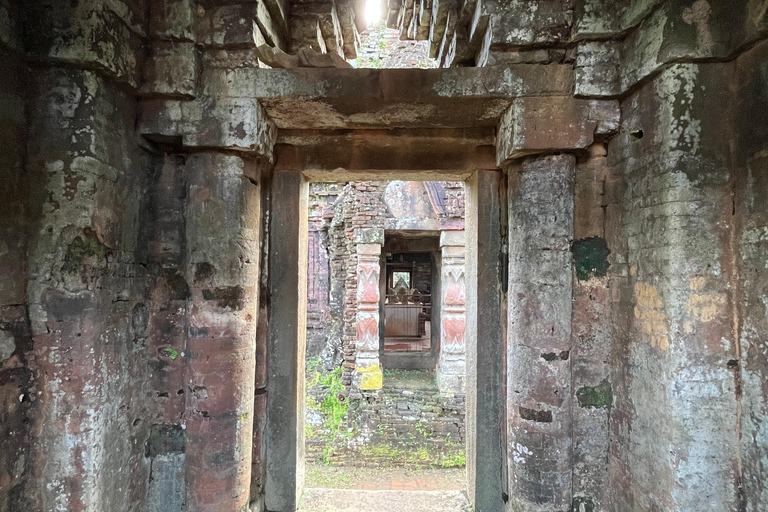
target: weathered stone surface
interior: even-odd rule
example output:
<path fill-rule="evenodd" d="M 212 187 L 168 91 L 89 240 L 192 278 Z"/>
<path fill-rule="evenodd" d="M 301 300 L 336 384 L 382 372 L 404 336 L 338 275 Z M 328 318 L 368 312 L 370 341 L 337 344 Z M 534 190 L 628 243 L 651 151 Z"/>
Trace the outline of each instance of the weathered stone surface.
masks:
<path fill-rule="evenodd" d="M 494 126 L 514 97 L 570 94 L 573 86 L 571 68 L 565 65 L 542 66 L 532 65 L 518 65 L 506 67 L 437 69 L 343 70 L 268 70 L 260 73 L 262 80 L 251 83 L 249 93 L 258 98 L 276 124 L 280 129 L 391 127 L 443 127 Z M 417 101 L 413 94 L 414 90 L 420 91 Z"/>
<path fill-rule="evenodd" d="M 219 5 L 206 8 L 198 6 L 194 29 L 197 44 L 207 47 L 255 47 L 254 32 L 260 30 L 256 22 L 259 11 L 259 2 L 251 2 L 228 5 Z"/>
<path fill-rule="evenodd" d="M 493 27 L 492 46 L 496 47 L 513 46 L 528 46 L 536 44 L 560 42 L 570 40 L 570 27 L 573 15 L 572 3 L 559 0 L 537 0 L 532 2 L 525 0 L 512 0 L 508 2 L 493 0 L 487 0 L 483 3 L 487 13 L 490 14 Z"/>
<path fill-rule="evenodd" d="M 218 101 L 208 96 L 191 101 L 171 100 L 145 100 L 142 104 L 142 120 L 139 131 L 147 136 L 165 138 L 180 138 L 182 145 L 189 147 L 214 147 L 252 152 L 271 159 L 273 143 L 276 131 L 273 124 L 256 99 L 239 97 L 221 97 Z"/>
<path fill-rule="evenodd" d="M 531 154 L 563 150 L 587 149 L 593 142 L 595 134 L 608 134 L 617 131 L 620 112 L 618 101 L 591 101 L 562 97 L 533 97 L 516 98 L 502 118 L 497 139 L 497 161 L 500 165 L 508 160 Z"/>
<path fill-rule="evenodd" d="M 257 9 L 255 21 L 259 31 L 267 44 L 284 50 L 287 49 L 287 38 L 285 34 L 284 22 L 277 21 L 272 19 L 272 15 L 265 0 L 258 0 L 257 5 Z"/>
<path fill-rule="evenodd" d="M 40 377 L 35 383 L 38 414 L 31 420 L 38 437 L 31 446 L 29 463 L 34 477 L 25 498 L 35 500 L 24 508 L 44 510 L 127 509 L 126 503 L 145 499 L 148 477 L 143 444 L 148 427 L 143 421 L 147 404 L 134 398 L 144 395 L 143 386 L 148 380 L 148 368 L 140 339 L 143 329 L 141 315 L 133 315 L 147 299 L 146 270 L 136 263 L 139 217 L 148 168 L 146 157 L 140 152 L 135 132 L 136 106 L 133 98 L 93 71 L 54 69 L 37 71 L 31 84 L 34 101 L 30 127 L 36 135 L 27 145 L 27 172 L 35 178 L 40 195 L 34 211 L 36 229 L 29 240 L 28 323 Z M 50 464 L 54 460 L 70 460 L 72 464 Z"/>
<path fill-rule="evenodd" d="M 509 473 L 509 499 L 513 507 L 522 511 L 560 511 L 572 506 L 571 370 L 570 366 L 572 293 L 571 254 L 570 247 L 573 236 L 573 193 L 576 159 L 571 154 L 527 158 L 516 168 L 510 168 L 509 189 L 509 295 L 507 345 L 507 449 Z M 559 355 L 554 358 L 547 357 L 552 353 Z"/>
<path fill-rule="evenodd" d="M 296 52 L 300 49 L 308 47 L 317 52 L 324 53 L 327 51 L 326 43 L 320 28 L 320 23 L 317 17 L 312 15 L 304 16 L 292 15 L 290 19 L 290 31 L 291 35 L 290 52 Z"/>
<path fill-rule="evenodd" d="M 358 50 L 360 43 L 360 38 L 356 22 L 356 15 L 351 1 L 347 1 L 337 2 L 338 17 L 343 43 L 343 51 L 345 59 L 356 59 Z"/>
<path fill-rule="evenodd" d="M 485 168 L 495 168 L 494 133 L 491 127 L 476 129 L 418 129 L 362 130 L 350 132 L 337 131 L 281 130 L 276 143 L 275 158 L 277 167 L 317 174 L 318 180 L 331 169 L 339 175 L 340 169 L 377 172 L 389 171 L 393 178 L 403 178 L 396 173 L 408 169 L 416 170 L 427 167 L 432 171 L 451 171 L 459 177 L 467 176 L 467 170 L 473 165 Z"/>
<path fill-rule="evenodd" d="M 256 54 L 259 60 L 271 68 L 288 69 L 298 68 L 300 64 L 298 55 L 290 55 L 277 48 L 274 48 L 265 44 L 257 47 Z"/>
<path fill-rule="evenodd" d="M 171 96 L 194 96 L 196 89 L 196 82 L 198 71 L 198 56 L 194 44 L 190 42 L 167 42 L 158 40 L 153 42 L 151 54 L 145 66 L 144 83 L 140 89 L 142 93 L 154 95 Z"/>
<path fill-rule="evenodd" d="M 12 356 L 16 349 L 16 345 L 15 343 L 14 336 L 11 332 L 4 330 L 0 330 L 0 364 L 1 364 L 8 360 Z"/>
<path fill-rule="evenodd" d="M 614 380 L 612 429 L 622 435 L 612 442 L 613 472 L 633 491 L 632 495 L 614 489 L 616 505 L 622 508 L 664 506 L 676 510 L 714 509 L 738 510 L 737 475 L 733 473 L 739 448 L 733 425 L 738 425 L 738 383 L 728 362 L 739 358 L 728 280 L 733 265 L 729 250 L 733 203 L 730 190 L 729 139 L 723 136 L 723 125 L 730 117 L 728 84 L 731 79 L 731 66 L 683 64 L 672 66 L 623 102 L 623 126 L 619 144 L 611 144 L 609 156 L 627 183 L 620 201 L 625 212 L 623 228 L 627 243 L 628 274 L 625 278 L 623 314 L 627 316 L 626 349 L 615 348 L 614 366 L 622 377 Z"/>
<path fill-rule="evenodd" d="M 388 2 L 384 7 L 410 39 L 442 32 L 435 44 L 443 65 L 466 65 L 479 37 L 483 42 L 473 61 L 496 64 L 498 69 L 437 71 L 263 70 L 253 49 L 286 36 L 288 1 L 90 0 L 75 2 L 0 0 L 0 334 L 0 510 L 218 510 L 258 509 L 278 485 L 294 506 L 301 469 L 295 358 L 282 358 L 282 374 L 267 366 L 267 330 L 276 338 L 290 330 L 290 343 L 269 346 L 297 350 L 301 322 L 298 308 L 282 308 L 300 255 L 297 227 L 303 206 L 291 201 L 307 176 L 465 179 L 479 168 L 494 169 L 492 130 L 514 100 L 518 106 L 498 143 L 504 159 L 539 152 L 577 151 L 576 189 L 569 195 L 553 160 L 573 166 L 573 156 L 557 155 L 522 161 L 523 175 L 511 168 L 510 216 L 497 206 L 499 175 L 486 170 L 486 195 L 469 209 L 483 211 L 467 268 L 485 287 L 467 301 L 467 361 L 492 376 L 511 368 L 509 419 L 498 404 L 504 381 L 478 376 L 467 403 L 486 413 L 468 424 L 470 491 L 476 510 L 501 510 L 506 489 L 523 510 L 569 510 L 758 511 L 768 509 L 768 428 L 766 338 L 766 139 L 766 10 L 764 1 L 686 0 L 488 2 Z M 280 127 L 280 157 L 296 181 L 271 199 L 250 159 L 269 160 Z M 260 238 L 245 223 L 253 214 L 241 192 L 263 197 L 265 216 L 278 225 L 273 238 Z M 158 444 L 155 424 L 189 437 L 191 450 L 182 453 L 173 436 Z M 346 344 L 340 354 L 347 386 L 355 369 L 354 345 Z M 255 256 L 286 246 L 291 254 L 269 259 L 259 276 Z M 509 291 L 497 282 L 506 253 L 511 257 Z M 333 295 L 356 301 L 357 279 Z M 513 357 L 497 357 L 508 325 Z M 306 39 L 325 49 L 317 18 Z M 503 451 L 501 425 L 508 420 L 510 437 Z M 616 97 L 622 104 L 621 130 L 615 102 L 595 100 Z M 256 289 L 272 292 L 256 308 Z M 509 252 L 504 252 L 506 221 L 511 233 Z M 277 321 L 266 325 L 267 302 Z M 404 227 L 381 217 L 380 227 Z M 510 468 L 510 486 L 498 484 Z M 497 310 L 509 307 L 511 324 Z M 540 177 L 521 185 L 525 173 Z M 397 18 L 410 6 L 410 21 Z M 609 167 L 601 153 L 608 143 Z"/>
<path fill-rule="evenodd" d="M 249 502 L 253 420 L 255 355 L 254 347 L 257 321 L 260 226 L 260 190 L 253 180 L 254 171 L 247 169 L 254 164 L 237 156 L 211 153 L 196 153 L 188 158 L 185 167 L 188 186 L 186 208 L 187 269 L 185 279 L 190 285 L 190 308 L 187 327 L 188 335 L 186 381 L 190 393 L 185 414 L 186 428 L 186 507 L 202 511 L 226 510 L 234 512 L 242 510 Z"/>
<path fill-rule="evenodd" d="M 609 41 L 607 42 L 588 42 L 582 43 L 578 46 L 574 76 L 575 86 L 575 95 L 579 97 L 609 97 L 620 94 L 619 69 L 620 56 L 618 43 Z"/>
<path fill-rule="evenodd" d="M 143 57 L 143 33 L 140 25 L 134 25 L 133 15 L 140 16 L 123 1 L 116 0 L 108 5 L 96 0 L 84 0 L 75 4 L 50 1 L 28 3 L 25 13 L 25 46 L 28 51 L 42 58 L 53 59 L 80 67 L 90 67 L 104 70 L 116 78 L 135 87 L 139 82 L 140 68 Z"/>
<path fill-rule="evenodd" d="M 335 52 L 325 53 L 318 53 L 309 48 L 304 48 L 298 51 L 299 67 L 314 68 L 352 68 L 351 64 L 347 63 L 344 59 Z"/>
<path fill-rule="evenodd" d="M 740 216 L 735 239 L 738 271 L 742 290 L 740 301 L 743 314 L 740 336 L 740 360 L 743 395 L 741 401 L 742 411 L 748 412 L 743 417 L 740 446 L 742 455 L 743 477 L 747 510 L 768 507 L 768 483 L 763 476 L 768 469 L 768 436 L 768 407 L 765 390 L 768 379 L 768 363 L 759 353 L 765 343 L 768 321 L 763 304 L 768 303 L 768 269 L 766 265 L 768 250 L 768 217 L 765 207 L 760 206 L 768 195 L 768 170 L 766 124 L 754 121 L 768 115 L 768 81 L 764 72 L 767 60 L 768 48 L 764 42 L 738 59 L 736 70 L 739 84 L 734 111 L 736 132 L 740 134 L 736 173 L 736 214 Z"/>
<path fill-rule="evenodd" d="M 344 43 L 337 10 L 334 2 L 320 2 L 316 3 L 299 4 L 292 7 L 291 16 L 308 19 L 316 18 L 324 42 L 326 50 L 321 50 L 321 53 L 332 52 L 343 56 L 343 49 Z"/>
<path fill-rule="evenodd" d="M 507 65 L 514 64 L 537 63 L 548 63 L 550 59 L 548 50 L 544 49 L 539 50 L 517 51 L 496 51 L 490 50 L 487 59 L 487 65 Z"/>
<path fill-rule="evenodd" d="M 607 506 L 610 494 L 607 488 L 610 430 L 610 413 L 612 405 L 611 349 L 612 343 L 611 293 L 609 271 L 611 262 L 616 260 L 605 239 L 607 216 L 605 185 L 609 173 L 604 145 L 598 143 L 590 147 L 589 157 L 577 164 L 574 197 L 574 241 L 572 247 L 574 274 L 571 336 L 572 346 L 569 356 L 571 363 L 572 385 L 571 391 L 573 436 L 573 498 L 575 503 L 591 504 L 597 511 Z M 562 355 L 552 353 L 557 359 Z"/>
<path fill-rule="evenodd" d="M 694 2 L 680 1 L 668 1 L 653 12 L 623 43 L 621 75 L 621 87 L 624 92 L 641 80 L 656 72 L 668 64 L 683 59 L 693 59 L 728 58 L 744 46 L 753 42 L 768 33 L 768 13 L 755 2 L 743 2 L 736 4 L 727 0 L 698 0 Z"/>
<path fill-rule="evenodd" d="M 150 0 L 150 9 L 149 30 L 151 37 L 169 40 L 194 41 L 195 34 L 194 31 L 195 19 L 197 10 L 194 0 Z"/>
<path fill-rule="evenodd" d="M 272 201 L 284 205 L 270 217 L 270 245 L 269 249 L 270 299 L 272 305 L 280 304 L 280 308 L 272 306 L 269 312 L 269 376 L 267 406 L 266 443 L 266 472 L 265 493 L 267 510 L 295 510 L 300 502 L 304 484 L 304 428 L 298 428 L 300 419 L 305 417 L 305 394 L 304 363 L 306 331 L 306 273 L 300 276 L 300 270 L 306 271 L 306 239 L 308 187 L 301 174 L 291 171 L 275 171 L 272 180 Z"/>
<path fill-rule="evenodd" d="M 496 321 L 503 313 L 504 305 L 503 262 L 498 256 L 502 249 L 503 228 L 506 224 L 501 203 L 506 195 L 501 191 L 504 181 L 496 171 L 476 171 L 466 183 L 466 232 L 471 233 L 466 242 L 467 296 L 467 418 L 466 422 L 467 452 L 467 493 L 476 510 L 497 511 L 503 510 L 504 500 L 506 458 L 503 439 L 505 434 L 504 389 L 506 379 L 503 368 L 504 360 L 493 356 L 504 352 L 506 343 L 502 323 Z M 487 239 L 482 238 L 482 233 L 488 233 Z"/>

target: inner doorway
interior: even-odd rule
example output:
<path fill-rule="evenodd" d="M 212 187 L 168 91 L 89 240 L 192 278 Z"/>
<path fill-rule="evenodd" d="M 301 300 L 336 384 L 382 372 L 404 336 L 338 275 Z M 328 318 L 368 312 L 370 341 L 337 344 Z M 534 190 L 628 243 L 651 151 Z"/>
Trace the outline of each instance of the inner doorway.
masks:
<path fill-rule="evenodd" d="M 396 180 L 375 182 L 317 183 L 309 184 L 307 322 L 305 425 L 306 487 L 369 490 L 434 491 L 462 491 L 465 487 L 465 370 L 463 264 L 456 280 L 456 272 L 441 272 L 441 231 L 464 232 L 464 189 L 462 182 L 408 182 Z M 440 367 L 440 335 L 453 335 L 447 362 Z M 446 324 L 440 314 L 444 298 L 461 300 L 445 310 L 452 320 Z M 443 296 L 439 293 L 442 278 L 451 280 L 445 288 L 462 287 L 462 291 Z M 445 248 L 464 255 L 463 237 L 460 246 Z M 439 371 L 451 370 L 450 379 L 438 379 Z M 461 320 L 460 333 L 454 326 L 456 318 Z M 441 389 L 441 382 L 455 387 Z"/>

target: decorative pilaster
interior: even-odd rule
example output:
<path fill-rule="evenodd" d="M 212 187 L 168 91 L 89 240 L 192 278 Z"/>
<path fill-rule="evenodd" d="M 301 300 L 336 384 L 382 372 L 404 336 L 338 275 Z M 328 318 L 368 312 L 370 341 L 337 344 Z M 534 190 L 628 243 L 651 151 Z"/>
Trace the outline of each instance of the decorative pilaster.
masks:
<path fill-rule="evenodd" d="M 440 242 L 442 254 L 441 285 L 442 290 L 440 315 L 441 343 L 437 373 L 438 386 L 442 393 L 464 393 L 466 384 L 466 349 L 465 345 L 466 323 L 465 260 L 465 236 L 463 231 L 442 231 Z"/>
<path fill-rule="evenodd" d="M 371 390 L 382 389 L 382 372 L 379 360 L 379 324 L 380 292 L 379 288 L 380 270 L 380 258 L 384 237 L 383 229 L 368 228 L 355 230 L 355 239 L 357 243 L 357 254 L 358 258 L 356 270 L 358 280 L 357 291 L 356 336 L 356 361 L 355 365 L 357 374 L 356 383 L 360 390 Z"/>

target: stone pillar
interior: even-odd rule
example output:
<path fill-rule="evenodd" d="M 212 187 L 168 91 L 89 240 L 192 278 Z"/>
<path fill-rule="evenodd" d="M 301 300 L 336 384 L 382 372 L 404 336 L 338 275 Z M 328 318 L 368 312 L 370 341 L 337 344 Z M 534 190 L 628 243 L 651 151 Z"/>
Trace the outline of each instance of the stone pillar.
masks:
<path fill-rule="evenodd" d="M 266 454 L 266 472 L 265 493 L 266 509 L 272 511 L 289 512 L 297 509 L 304 486 L 304 452 L 306 307 L 308 210 L 308 183 L 299 172 L 277 170 L 273 173 L 269 246 L 269 303 L 267 421 L 265 432 Z"/>
<path fill-rule="evenodd" d="M 464 393 L 466 385 L 466 348 L 465 344 L 466 326 L 465 254 L 465 238 L 464 231 L 445 231 L 441 233 L 440 243 L 442 255 L 441 276 L 441 305 L 440 316 L 441 344 L 437 372 L 438 387 L 443 394 Z"/>
<path fill-rule="evenodd" d="M 357 258 L 356 272 L 358 281 L 357 289 L 356 336 L 356 386 L 363 391 L 382 389 L 382 372 L 379 359 L 380 279 L 380 259 L 381 251 L 384 241 L 384 229 L 372 228 L 355 229 L 355 235 Z"/>
<path fill-rule="evenodd" d="M 521 511 L 552 512 L 566 510 L 571 507 L 571 376 L 570 367 L 572 290 L 571 245 L 573 234 L 573 217 L 575 157 L 570 155 L 552 155 L 526 159 L 518 167 L 509 170 L 508 387 L 507 393 L 508 427 L 509 491 L 512 509 Z"/>
<path fill-rule="evenodd" d="M 504 404 L 503 400 L 505 343 L 502 326 L 503 318 L 502 298 L 503 270 L 501 256 L 502 232 L 502 212 L 500 200 L 500 171 L 475 171 L 466 184 L 466 294 L 467 301 L 466 364 L 466 429 L 467 493 L 475 512 L 501 512 L 505 510 L 504 495 L 504 471 L 505 461 L 503 444 Z"/>
<path fill-rule="evenodd" d="M 248 505 L 251 465 L 251 445 L 254 403 L 255 340 L 258 310 L 259 243 L 260 223 L 260 189 L 252 182 L 251 163 L 237 156 L 214 153 L 198 153 L 189 156 L 186 163 L 187 193 L 187 279 L 190 289 L 186 382 L 187 386 L 186 431 L 186 505 L 188 510 L 198 512 L 238 512 Z"/>

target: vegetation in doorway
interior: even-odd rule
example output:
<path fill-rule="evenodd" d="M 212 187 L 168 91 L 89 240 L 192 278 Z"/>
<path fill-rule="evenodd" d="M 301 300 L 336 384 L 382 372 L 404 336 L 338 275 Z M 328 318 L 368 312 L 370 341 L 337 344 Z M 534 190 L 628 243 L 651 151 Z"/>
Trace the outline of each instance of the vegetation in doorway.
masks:
<path fill-rule="evenodd" d="M 335 446 L 339 443 L 345 443 L 353 429 L 345 428 L 347 424 L 347 408 L 343 393 L 345 388 L 341 381 L 342 367 L 338 367 L 330 371 L 324 371 L 322 363 L 318 358 L 307 361 L 306 380 L 306 387 L 307 391 L 306 404 L 308 411 L 307 420 L 305 424 L 305 435 L 308 440 L 316 440 L 322 443 L 322 460 L 327 463 L 331 462 Z M 310 422 L 309 417 L 314 417 L 314 421 Z"/>
<path fill-rule="evenodd" d="M 465 448 L 463 441 L 463 398 L 441 396 L 434 381 L 434 372 L 418 370 L 385 370 L 385 386 L 381 391 L 368 393 L 350 400 L 345 394 L 346 390 L 341 381 L 342 366 L 329 371 L 318 358 L 307 361 L 306 378 L 307 399 L 306 434 L 306 454 L 310 462 L 336 466 L 345 465 L 382 467 L 456 468 L 464 467 L 466 463 Z"/>

